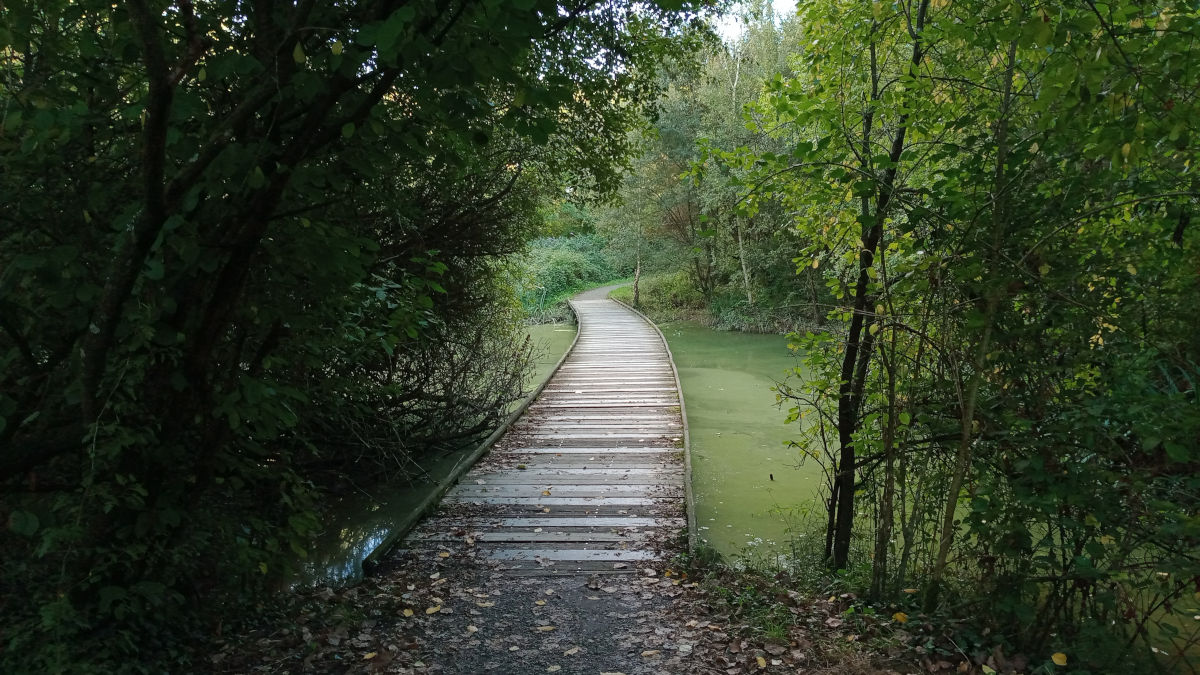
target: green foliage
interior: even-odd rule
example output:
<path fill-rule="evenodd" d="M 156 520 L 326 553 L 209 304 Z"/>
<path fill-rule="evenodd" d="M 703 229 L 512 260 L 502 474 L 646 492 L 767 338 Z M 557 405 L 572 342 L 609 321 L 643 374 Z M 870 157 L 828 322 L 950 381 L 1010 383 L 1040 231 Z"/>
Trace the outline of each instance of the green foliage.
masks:
<path fill-rule="evenodd" d="M 1073 668 L 1134 672 L 1155 646 L 1163 668 L 1181 668 L 1200 636 L 1179 612 L 1200 569 L 1199 407 L 1195 373 L 1200 353 L 1194 261 L 1200 241 L 1190 220 L 1197 203 L 1195 109 L 1191 35 L 1200 28 L 1194 13 L 1172 3 L 1087 3 L 1071 7 L 983 0 L 951 3 L 916 0 L 897 4 L 833 2 L 802 6 L 800 45 L 788 72 L 773 78 L 747 118 L 754 132 L 783 141 L 782 149 L 710 143 L 703 175 L 719 168 L 741 192 L 744 217 L 754 217 L 766 204 L 781 203 L 799 236 L 794 268 L 803 276 L 818 270 L 832 304 L 829 332 L 795 337 L 807 356 L 807 376 L 783 391 L 795 401 L 794 416 L 813 416 L 800 443 L 825 461 L 831 477 L 825 557 L 838 568 L 862 566 L 852 540 L 871 541 L 871 577 L 864 591 L 878 599 L 895 598 L 905 586 L 921 586 L 927 611 L 953 611 L 1043 661 L 1056 651 L 1068 654 Z"/>
<path fill-rule="evenodd" d="M 747 3 L 744 33 L 731 45 L 709 45 L 699 64 L 678 64 L 666 73 L 667 92 L 657 118 L 638 138 L 643 151 L 621 189 L 622 203 L 599 214 L 598 227 L 612 239 L 617 257 L 631 271 L 638 265 L 649 274 L 686 274 L 695 290 L 705 298 L 705 319 L 719 326 L 757 331 L 784 332 L 823 322 L 826 293 L 817 273 L 795 275 L 795 251 L 812 242 L 791 228 L 781 201 L 758 195 L 743 200 L 740 184 L 747 171 L 726 164 L 703 161 L 705 148 L 746 148 L 757 152 L 782 153 L 789 139 L 783 134 L 763 134 L 753 125 L 762 117 L 747 108 L 769 77 L 790 72 L 787 47 L 795 42 L 800 27 L 794 17 L 774 17 L 770 3 Z"/>
<path fill-rule="evenodd" d="M 615 188 L 631 148 L 627 134 L 657 95 L 659 63 L 693 44 L 692 13 L 651 3 L 474 2 L 241 4 L 222 1 L 101 3 L 54 1 L 6 3 L 0 15 L 0 192 L 9 197 L 0 218 L 0 511 L 0 606 L 7 620 L 0 666 L 6 672 L 192 670 L 188 645 L 236 617 L 237 610 L 266 596 L 317 529 L 322 489 L 346 473 L 374 480 L 410 473 L 420 455 L 487 431 L 519 393 L 528 351 L 518 336 L 519 315 L 500 263 L 542 225 L 538 206 L 571 191 L 605 194 Z"/>
<path fill-rule="evenodd" d="M 531 319 L 536 322 L 561 321 L 567 319 L 566 300 L 580 291 L 616 280 L 621 276 L 611 264 L 606 251 L 606 243 L 603 237 L 593 234 L 580 234 L 567 237 L 544 237 L 532 241 L 527 251 L 516 263 L 520 275 L 517 290 L 521 304 Z"/>
<path fill-rule="evenodd" d="M 659 322 L 672 321 L 695 317 L 706 314 L 706 304 L 704 298 L 695 287 L 690 277 L 684 272 L 678 272 L 671 274 L 651 275 L 642 277 L 640 281 L 640 309 Z M 629 304 L 633 304 L 633 286 L 624 286 L 612 292 L 611 296 Z"/>

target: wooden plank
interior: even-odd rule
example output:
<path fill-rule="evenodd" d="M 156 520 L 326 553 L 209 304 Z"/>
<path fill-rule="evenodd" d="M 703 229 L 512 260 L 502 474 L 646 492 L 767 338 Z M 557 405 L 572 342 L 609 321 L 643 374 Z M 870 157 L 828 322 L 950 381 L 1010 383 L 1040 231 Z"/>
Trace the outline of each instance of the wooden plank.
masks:
<path fill-rule="evenodd" d="M 613 505 L 626 506 L 649 505 L 657 503 L 654 498 L 642 497 L 607 497 L 585 498 L 557 497 L 478 497 L 466 496 L 460 497 L 451 492 L 444 501 L 448 503 L 481 504 L 503 504 L 540 506 L 573 505 L 585 506 L 596 505 Z"/>
<path fill-rule="evenodd" d="M 542 527 L 567 528 L 584 527 L 621 528 L 626 527 L 643 528 L 650 527 L 675 528 L 682 527 L 686 522 L 680 518 L 655 518 L 635 516 L 615 517 L 523 517 L 458 519 L 435 516 L 426 521 L 426 526 L 438 526 L 447 529 L 457 529 L 476 525 L 518 528 L 531 528 Z"/>
<path fill-rule="evenodd" d="M 660 557 L 657 552 L 649 550 L 606 550 L 550 548 L 540 549 L 503 549 L 488 551 L 486 557 L 498 560 L 533 560 L 574 561 L 641 561 L 656 560 Z"/>

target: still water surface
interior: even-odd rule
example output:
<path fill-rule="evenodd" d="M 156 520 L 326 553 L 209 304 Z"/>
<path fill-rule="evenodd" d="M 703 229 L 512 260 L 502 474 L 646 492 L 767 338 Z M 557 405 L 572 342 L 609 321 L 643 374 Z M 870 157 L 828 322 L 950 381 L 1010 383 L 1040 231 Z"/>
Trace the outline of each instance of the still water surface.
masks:
<path fill-rule="evenodd" d="M 818 492 L 824 478 L 819 467 L 812 460 L 801 464 L 799 451 L 786 445 L 799 434 L 798 424 L 785 424 L 786 410 L 777 407 L 773 387 L 801 362 L 788 351 L 786 337 L 712 330 L 695 322 L 672 322 L 659 325 L 670 345 L 684 392 L 693 460 L 693 484 L 699 538 L 727 557 L 745 555 L 768 559 L 789 552 L 791 540 L 812 528 L 799 526 L 803 513 L 821 511 Z"/>

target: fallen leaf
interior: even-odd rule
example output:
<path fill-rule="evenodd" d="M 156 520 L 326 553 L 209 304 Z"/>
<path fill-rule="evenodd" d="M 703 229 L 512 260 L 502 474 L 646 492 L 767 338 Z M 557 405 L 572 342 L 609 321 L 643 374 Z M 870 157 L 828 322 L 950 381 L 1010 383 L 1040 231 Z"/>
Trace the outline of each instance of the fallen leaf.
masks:
<path fill-rule="evenodd" d="M 645 650 L 641 652 L 641 657 L 652 657 L 657 656 L 661 654 L 661 650 Z"/>
<path fill-rule="evenodd" d="M 553 631 L 557 628 L 554 626 L 540 626 L 535 629 L 542 632 L 546 632 Z"/>
<path fill-rule="evenodd" d="M 468 625 L 466 629 L 468 633 L 473 633 L 478 631 L 479 630 L 477 626 L 472 625 Z"/>
<path fill-rule="evenodd" d="M 441 609 L 441 605 L 437 605 L 427 608 L 425 611 L 426 614 L 429 615 L 439 612 Z"/>
<path fill-rule="evenodd" d="M 1052 654 L 1051 659 L 1056 665 L 1061 666 L 1066 666 L 1068 662 L 1067 654 L 1060 652 Z"/>
<path fill-rule="evenodd" d="M 897 612 L 893 614 L 892 618 L 896 621 L 900 623 L 906 623 L 908 619 L 907 613 L 902 612 Z"/>
<path fill-rule="evenodd" d="M 540 600 L 540 599 L 536 601 L 535 600 L 535 605 L 539 606 L 543 606 L 547 604 L 545 600 Z"/>
<path fill-rule="evenodd" d="M 550 665 L 546 670 L 546 672 L 557 672 L 561 670 L 561 666 L 559 665 Z"/>
<path fill-rule="evenodd" d="M 443 551 L 438 553 L 438 557 L 441 558 L 449 558 L 451 554 L 447 551 Z"/>
<path fill-rule="evenodd" d="M 403 615 L 406 617 L 411 617 L 414 615 L 414 611 L 410 608 L 405 608 L 403 611 Z"/>
<path fill-rule="evenodd" d="M 480 607 L 484 608 L 491 607 L 495 605 L 495 603 L 491 601 L 477 601 L 475 604 Z"/>
<path fill-rule="evenodd" d="M 761 656 L 757 656 L 756 659 L 757 664 L 760 669 L 765 668 L 767 665 L 766 659 Z"/>
<path fill-rule="evenodd" d="M 580 651 L 580 647 L 576 646 L 569 649 L 564 652 L 564 656 L 572 656 L 576 654 Z"/>
<path fill-rule="evenodd" d="M 545 496 L 551 496 L 551 491 L 548 489 L 542 491 L 542 495 Z"/>
<path fill-rule="evenodd" d="M 363 656 L 363 660 L 368 660 L 372 659 L 378 655 L 378 653 L 373 651 L 367 653 Z"/>

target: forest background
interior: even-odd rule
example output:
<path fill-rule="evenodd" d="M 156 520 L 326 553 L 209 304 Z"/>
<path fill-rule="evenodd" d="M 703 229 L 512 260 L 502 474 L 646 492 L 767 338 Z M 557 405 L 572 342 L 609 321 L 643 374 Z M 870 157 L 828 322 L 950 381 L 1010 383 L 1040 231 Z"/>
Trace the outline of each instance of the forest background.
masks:
<path fill-rule="evenodd" d="M 810 584 L 856 591 L 869 602 L 935 618 L 968 649 L 1072 656 L 1080 673 L 1194 669 L 1200 584 L 1200 317 L 1199 236 L 1194 228 L 1199 14 L 1179 2 L 841 1 L 802 4 L 795 16 L 777 16 L 767 4 L 744 6 L 744 28 L 722 45 L 693 4 L 497 0 L 405 3 L 69 2 L 6 3 L 0 22 L 0 182 L 8 207 L 0 216 L 0 534 L 4 669 L 8 672 L 186 667 L 206 639 L 250 617 L 305 549 L 340 483 L 397 480 L 428 458 L 489 432 L 521 392 L 530 357 L 521 323 L 565 317 L 562 299 L 585 286 L 632 277 L 626 299 L 659 319 L 691 317 L 722 328 L 789 333 L 802 364 L 777 390 L 800 454 L 824 466 L 829 482 L 811 566 L 831 571 Z"/>

